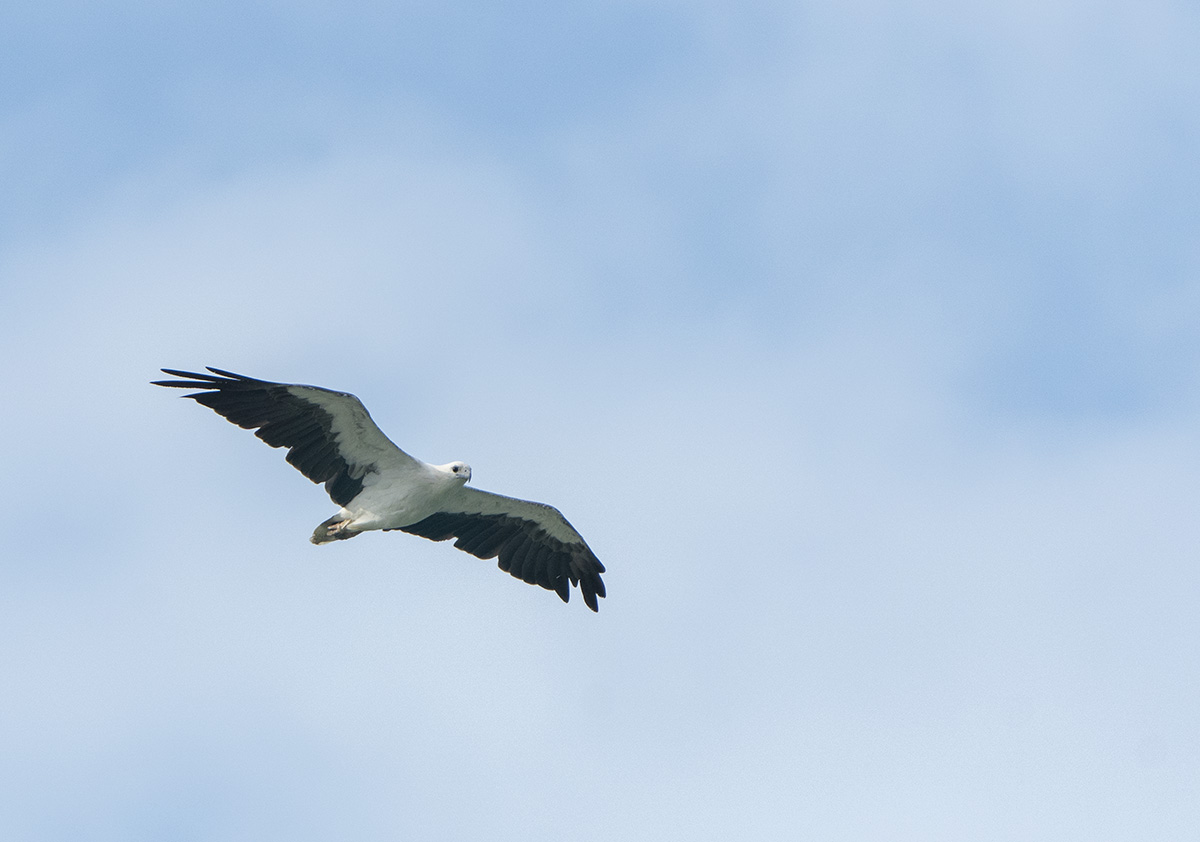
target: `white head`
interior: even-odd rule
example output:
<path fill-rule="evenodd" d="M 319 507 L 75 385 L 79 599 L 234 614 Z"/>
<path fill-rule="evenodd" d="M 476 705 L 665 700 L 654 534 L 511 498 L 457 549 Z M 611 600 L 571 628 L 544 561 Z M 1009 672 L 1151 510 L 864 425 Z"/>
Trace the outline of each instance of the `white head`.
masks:
<path fill-rule="evenodd" d="M 471 468 L 467 463 L 460 461 L 456 461 L 438 467 L 446 472 L 452 477 L 464 483 L 468 482 L 471 477 Z"/>

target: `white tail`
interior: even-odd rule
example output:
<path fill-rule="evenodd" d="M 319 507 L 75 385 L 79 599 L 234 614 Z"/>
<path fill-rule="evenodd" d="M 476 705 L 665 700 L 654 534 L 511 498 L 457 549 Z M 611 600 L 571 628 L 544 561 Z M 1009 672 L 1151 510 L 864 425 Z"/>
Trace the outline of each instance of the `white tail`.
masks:
<path fill-rule="evenodd" d="M 318 526 L 314 531 L 310 539 L 312 543 L 319 545 L 338 540 L 344 540 L 356 536 L 360 532 L 347 529 L 348 520 L 342 519 L 340 515 L 335 515 Z"/>

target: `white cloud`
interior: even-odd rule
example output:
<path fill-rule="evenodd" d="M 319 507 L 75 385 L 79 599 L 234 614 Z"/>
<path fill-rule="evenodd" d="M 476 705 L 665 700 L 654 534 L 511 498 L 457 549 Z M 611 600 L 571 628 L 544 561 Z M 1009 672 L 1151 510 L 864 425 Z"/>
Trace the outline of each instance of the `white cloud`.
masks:
<path fill-rule="evenodd" d="M 1200 819 L 1186 788 L 1195 775 L 1195 532 L 1189 507 L 1198 492 L 1193 393 L 1143 413 L 1016 413 L 976 395 L 994 384 L 991 354 L 1051 364 L 1064 348 L 1027 327 L 1047 288 L 1063 289 L 1048 257 L 1065 238 L 1029 254 L 988 227 L 1031 230 L 993 202 L 985 162 L 1022 177 L 1008 187 L 1041 221 L 1069 191 L 1122 204 L 1154 177 L 1101 169 L 1147 141 L 1094 136 L 1074 160 L 1071 138 L 1123 127 L 1124 100 L 1069 103 L 1104 62 L 1071 39 L 1075 7 L 1028 22 L 1020 9 L 976 18 L 932 5 L 889 12 L 851 33 L 813 10 L 763 41 L 781 52 L 745 56 L 736 32 L 713 49 L 694 89 L 662 79 L 577 130 L 540 133 L 530 150 L 427 114 L 371 122 L 351 105 L 317 150 L 204 178 L 188 147 L 137 168 L 69 225 L 31 237 L 0 263 L 0 298 L 8 317 L 0 358 L 11 409 L 1 416 L 10 522 L 0 601 L 2 828 L 28 838 L 426 837 L 619 838 L 810 835 L 825 838 L 1025 838 L 1029 835 L 1184 838 Z M 609 565 L 610 596 L 595 617 L 445 546 L 389 534 L 318 549 L 305 540 L 331 504 L 251 436 L 146 384 L 158 367 L 207 364 L 356 390 L 399 444 L 428 460 L 469 459 L 479 486 L 559 504 Z M 1171 235 L 1178 274 L 1145 294 L 1088 277 L 1077 249 L 1062 257 L 1094 319 L 1144 352 L 1165 323 L 1179 349 L 1177 383 L 1193 383 L 1185 315 L 1195 303 L 1194 247 Z M 1173 108 L 1190 94 L 1140 40 L 1125 62 Z M 996 96 L 978 104 L 948 62 L 962 45 Z M 1151 21 L 1136 35 L 1172 52 L 1179 36 Z M 1070 66 L 1048 92 L 1030 82 L 1060 61 Z M 1039 144 L 1041 113 L 1062 130 Z M 810 52 L 782 52 L 789 36 Z"/>

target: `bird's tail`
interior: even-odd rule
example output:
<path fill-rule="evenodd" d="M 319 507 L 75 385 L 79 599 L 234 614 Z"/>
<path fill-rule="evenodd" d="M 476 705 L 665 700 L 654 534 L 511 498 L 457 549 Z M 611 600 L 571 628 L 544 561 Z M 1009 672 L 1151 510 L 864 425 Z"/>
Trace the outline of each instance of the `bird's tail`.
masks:
<path fill-rule="evenodd" d="M 318 545 L 338 540 L 345 540 L 360 534 L 358 531 L 347 528 L 349 522 L 340 515 L 335 515 L 316 527 L 311 537 L 311 542 Z"/>

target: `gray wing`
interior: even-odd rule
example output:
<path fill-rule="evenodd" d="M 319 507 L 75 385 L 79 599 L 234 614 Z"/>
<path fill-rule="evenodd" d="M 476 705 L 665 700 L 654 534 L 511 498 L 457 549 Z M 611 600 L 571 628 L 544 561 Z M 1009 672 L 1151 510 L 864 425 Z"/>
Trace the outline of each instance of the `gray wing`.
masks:
<path fill-rule="evenodd" d="M 270 446 L 288 448 L 287 461 L 315 483 L 324 483 L 331 500 L 344 507 L 362 491 L 364 476 L 387 468 L 417 466 L 418 462 L 391 442 L 374 423 L 362 403 L 354 395 L 311 386 L 264 381 L 209 367 L 211 375 L 163 368 L 164 373 L 185 379 L 153 381 L 154 385 L 205 390 L 184 396 L 212 409 L 234 424 L 247 429 L 256 429 L 256 435 Z"/>
<path fill-rule="evenodd" d="M 605 587 L 600 574 L 606 570 L 581 536 L 556 508 L 545 504 L 508 497 L 463 486 L 443 505 L 442 510 L 401 530 L 437 541 L 456 538 L 455 547 L 483 559 L 498 557 L 498 567 L 521 580 L 556 592 L 565 603 L 569 601 L 571 584 L 579 588 L 588 607 L 598 612 L 598 598 L 605 597 Z"/>

